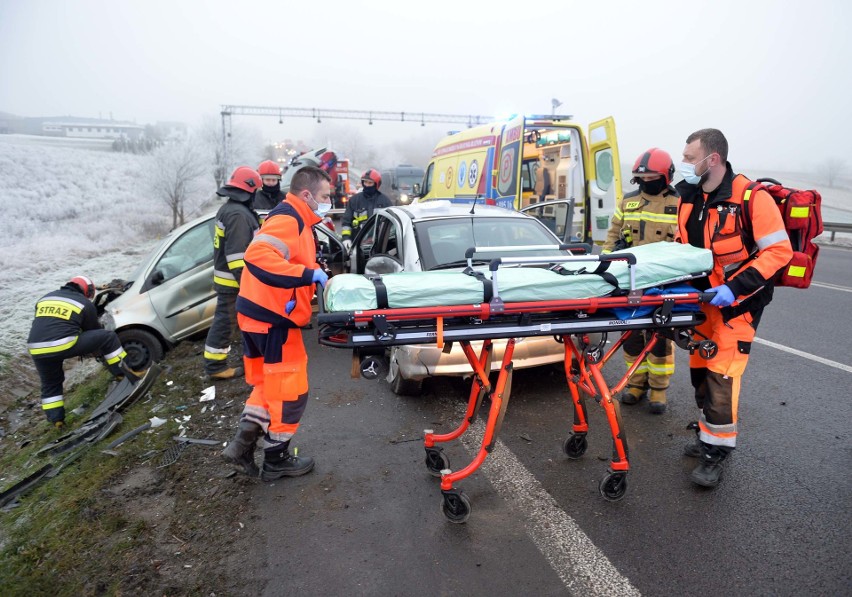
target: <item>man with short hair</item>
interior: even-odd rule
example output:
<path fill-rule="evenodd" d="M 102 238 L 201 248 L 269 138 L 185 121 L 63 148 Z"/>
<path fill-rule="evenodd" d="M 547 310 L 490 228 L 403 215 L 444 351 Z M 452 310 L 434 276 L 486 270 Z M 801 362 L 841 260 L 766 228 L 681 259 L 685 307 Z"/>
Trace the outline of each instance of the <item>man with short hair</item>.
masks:
<path fill-rule="evenodd" d="M 306 474 L 314 467 L 314 459 L 289 452 L 289 444 L 297 429 L 308 400 L 307 356 L 300 329 L 311 321 L 315 284 L 324 285 L 328 278 L 316 261 L 316 247 L 312 228 L 331 207 L 330 176 L 318 167 L 305 166 L 294 175 L 286 198 L 269 213 L 259 232 L 245 252 L 245 266 L 237 302 L 238 322 L 243 335 L 246 380 L 253 388 L 242 413 L 235 438 L 224 450 L 223 457 L 251 476 L 257 476 L 258 470 L 254 460 L 255 443 L 263 434 L 264 458 L 261 477 L 266 481 Z"/>
<path fill-rule="evenodd" d="M 705 360 L 697 353 L 690 355 L 690 371 L 697 404 L 701 411 L 697 426 L 698 440 L 686 446 L 684 454 L 701 460 L 691 474 L 691 480 L 700 486 L 714 487 L 719 484 L 725 459 L 735 449 L 738 431 L 737 414 L 741 383 L 754 337 L 764 309 L 773 298 L 773 277 L 791 260 L 793 252 L 782 218 L 773 198 L 766 191 L 749 189 L 750 182 L 745 176 L 735 174 L 728 160 L 728 142 L 720 130 L 700 129 L 687 138 L 680 171 L 684 179 L 676 187 L 681 197 L 678 210 L 678 241 L 713 250 L 713 269 L 707 278 L 696 279 L 693 284 L 697 289 L 714 293 L 713 300 L 700 306 L 707 319 L 695 331 L 714 342 L 719 349 L 712 358 Z M 743 204 L 750 201 L 749 218 L 744 215 Z"/>
<path fill-rule="evenodd" d="M 361 177 L 362 191 L 356 194 L 347 202 L 345 212 L 341 220 L 342 228 L 341 234 L 345 250 L 349 251 L 351 247 L 351 241 L 361 224 L 371 217 L 376 209 L 393 206 L 391 199 L 382 193 L 379 189 L 382 183 L 381 175 L 377 170 L 370 168 Z"/>

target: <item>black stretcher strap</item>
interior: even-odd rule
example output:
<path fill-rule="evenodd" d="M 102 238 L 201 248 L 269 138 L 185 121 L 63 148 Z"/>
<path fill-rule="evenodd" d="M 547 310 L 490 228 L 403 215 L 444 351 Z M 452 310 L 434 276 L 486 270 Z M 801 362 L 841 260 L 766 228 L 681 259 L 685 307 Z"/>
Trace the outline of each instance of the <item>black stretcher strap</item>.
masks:
<path fill-rule="evenodd" d="M 491 279 L 485 276 L 483 272 L 467 268 L 462 272 L 477 279 L 483 284 L 483 303 L 489 303 L 493 297 L 493 285 Z"/>
<path fill-rule="evenodd" d="M 621 291 L 617 278 L 612 274 L 606 271 L 611 263 L 610 261 L 603 261 L 598 264 L 596 269 L 592 271 L 588 271 L 584 266 L 578 270 L 571 270 L 559 265 L 551 270 L 561 275 L 574 275 L 587 274 L 598 275 L 607 283 L 614 287 L 616 295 Z"/>
<path fill-rule="evenodd" d="M 382 309 L 389 308 L 387 289 L 380 276 L 370 277 L 370 279 L 375 286 L 377 303 L 377 309 Z"/>

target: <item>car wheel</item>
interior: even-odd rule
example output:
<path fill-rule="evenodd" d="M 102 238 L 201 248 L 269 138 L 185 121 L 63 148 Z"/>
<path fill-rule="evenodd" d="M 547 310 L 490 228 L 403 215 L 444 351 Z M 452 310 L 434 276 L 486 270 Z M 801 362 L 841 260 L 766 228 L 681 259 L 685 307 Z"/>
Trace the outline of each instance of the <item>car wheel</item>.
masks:
<path fill-rule="evenodd" d="M 404 379 L 401 375 L 398 366 L 393 362 L 390 368 L 390 374 L 391 378 L 390 383 L 391 389 L 394 394 L 401 396 L 421 396 L 423 389 L 423 380 L 412 380 Z"/>
<path fill-rule="evenodd" d="M 118 335 L 123 347 L 127 354 L 126 363 L 129 368 L 135 371 L 145 370 L 155 362 L 160 361 L 164 355 L 164 347 L 157 337 L 151 333 L 140 329 L 129 329 L 118 332 Z"/>

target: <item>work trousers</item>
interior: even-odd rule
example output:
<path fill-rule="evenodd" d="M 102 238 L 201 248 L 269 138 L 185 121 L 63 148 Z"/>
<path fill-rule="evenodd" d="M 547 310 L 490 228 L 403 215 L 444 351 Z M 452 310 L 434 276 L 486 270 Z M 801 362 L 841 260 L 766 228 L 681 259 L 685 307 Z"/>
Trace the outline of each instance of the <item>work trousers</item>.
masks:
<path fill-rule="evenodd" d="M 231 342 L 237 327 L 237 322 L 235 305 L 238 293 L 231 294 L 218 292 L 213 321 L 206 338 L 204 350 L 204 370 L 208 375 L 218 373 L 228 369 L 228 357 L 231 347 Z"/>
<path fill-rule="evenodd" d="M 699 439 L 704 443 L 719 447 L 726 451 L 735 448 L 738 430 L 737 423 L 738 404 L 742 377 L 745 370 L 762 309 L 752 314 L 746 313 L 725 322 L 719 308 L 705 303 L 700 306 L 706 317 L 706 322 L 696 327 L 696 331 L 713 341 L 718 347 L 717 353 L 709 360 L 703 359 L 697 351 L 690 356 L 690 372 L 697 405 L 702 411 L 699 420 Z"/>
<path fill-rule="evenodd" d="M 249 421 L 260 425 L 264 433 L 264 449 L 274 449 L 284 447 L 297 431 L 308 400 L 307 354 L 303 342 L 301 330 L 297 327 L 283 330 L 275 330 L 270 334 L 243 332 L 243 345 L 246 382 L 254 386 L 241 415 L 241 421 Z"/>
<path fill-rule="evenodd" d="M 63 363 L 67 358 L 89 355 L 103 357 L 111 373 L 117 376 L 122 374 L 121 361 L 127 356 L 115 331 L 102 329 L 82 331 L 75 344 L 68 349 L 32 357 L 41 382 L 41 405 L 49 421 L 54 422 L 64 421 L 65 415 L 63 389 L 65 378 Z"/>
<path fill-rule="evenodd" d="M 673 341 L 663 338 L 659 338 L 650 352 L 628 380 L 628 386 L 644 390 L 649 388 L 653 390 L 666 390 L 675 368 L 674 349 Z M 630 368 L 647 344 L 653 332 L 646 330 L 634 330 L 630 337 L 626 339 L 622 346 L 626 367 Z"/>

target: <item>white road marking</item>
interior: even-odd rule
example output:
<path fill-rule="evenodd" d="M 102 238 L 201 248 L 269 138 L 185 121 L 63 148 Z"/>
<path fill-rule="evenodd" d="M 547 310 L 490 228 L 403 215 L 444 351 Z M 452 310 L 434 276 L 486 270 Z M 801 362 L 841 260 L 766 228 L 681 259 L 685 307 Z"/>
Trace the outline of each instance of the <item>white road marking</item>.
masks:
<path fill-rule="evenodd" d="M 638 596 L 642 594 L 615 567 L 580 528 L 576 522 L 559 507 L 556 501 L 503 443 L 499 440 L 481 468 L 500 495 L 517 506 L 518 511 L 526 514 L 525 526 L 530 537 L 572 594 L 592 596 Z M 476 454 L 480 448 L 485 426 L 482 417 L 478 417 L 472 426 L 459 440 L 471 454 Z M 456 404 L 457 420 L 463 420 L 465 404 Z M 487 417 L 487 411 L 480 414 Z"/>
<path fill-rule="evenodd" d="M 848 292 L 852 292 L 852 288 L 847 287 L 843 286 L 826 283 L 816 282 L 812 281 L 810 286 L 814 286 L 828 289 L 837 290 Z"/>
<path fill-rule="evenodd" d="M 754 342 L 768 346 L 798 356 L 835 368 L 852 373 L 852 366 L 827 359 L 808 353 L 780 344 L 775 343 L 770 341 L 755 337 Z"/>

